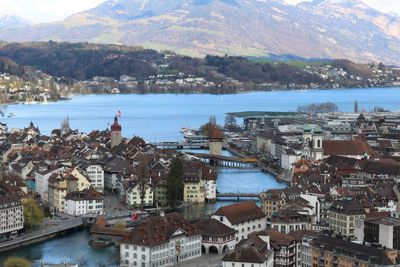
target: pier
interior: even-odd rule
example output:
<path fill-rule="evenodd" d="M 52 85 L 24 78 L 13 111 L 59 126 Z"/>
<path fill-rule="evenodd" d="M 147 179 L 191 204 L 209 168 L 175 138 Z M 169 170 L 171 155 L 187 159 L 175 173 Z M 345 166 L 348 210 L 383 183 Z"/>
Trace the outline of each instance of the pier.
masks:
<path fill-rule="evenodd" d="M 0 252 L 1 252 L 17 248 L 36 243 L 51 239 L 57 236 L 65 235 L 68 231 L 77 229 L 83 226 L 83 222 L 82 218 L 78 217 L 77 218 L 73 217 L 74 218 L 69 218 L 65 220 L 57 220 L 57 224 L 50 225 L 46 225 L 46 226 L 34 231 L 26 233 L 11 240 L 3 241 L 5 242 L 0 242 Z"/>
<path fill-rule="evenodd" d="M 240 192 L 230 192 L 226 193 L 217 193 L 217 199 L 221 201 L 223 199 L 230 199 L 228 200 L 236 199 L 236 201 L 240 201 L 241 198 L 258 198 L 260 197 L 260 193 L 256 193 Z"/>

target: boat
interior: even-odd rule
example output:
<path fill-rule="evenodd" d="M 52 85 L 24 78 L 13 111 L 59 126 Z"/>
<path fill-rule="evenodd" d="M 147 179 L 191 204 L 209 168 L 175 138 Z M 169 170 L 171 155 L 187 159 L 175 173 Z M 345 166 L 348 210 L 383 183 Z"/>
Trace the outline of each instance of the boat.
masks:
<path fill-rule="evenodd" d="M 47 98 L 44 94 L 43 98 L 43 102 L 42 100 L 41 104 L 48 104 Z"/>
<path fill-rule="evenodd" d="M 114 245 L 116 243 L 111 240 L 103 238 L 96 238 L 89 240 L 88 244 L 94 247 L 101 248 L 102 248 Z"/>
<path fill-rule="evenodd" d="M 10 113 L 6 116 L 10 118 L 12 117 L 15 117 L 16 115 L 15 114 L 11 112 L 12 113 Z"/>

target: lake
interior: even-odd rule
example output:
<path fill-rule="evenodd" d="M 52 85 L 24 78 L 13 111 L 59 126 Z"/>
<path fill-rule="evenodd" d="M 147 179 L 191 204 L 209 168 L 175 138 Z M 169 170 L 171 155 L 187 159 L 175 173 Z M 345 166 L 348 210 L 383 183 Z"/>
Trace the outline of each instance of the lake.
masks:
<path fill-rule="evenodd" d="M 6 114 L 13 113 L 17 116 L 11 118 L 3 117 L 0 121 L 7 122 L 10 128 L 19 128 L 27 126 L 31 120 L 38 125 L 43 134 L 49 134 L 52 129 L 60 127 L 61 121 L 69 115 L 71 127 L 86 132 L 96 129 L 106 129 L 119 109 L 122 113 L 121 121 L 124 137 L 130 137 L 137 135 L 143 137 L 149 142 L 164 141 L 178 141 L 182 138 L 178 131 L 183 127 L 197 127 L 207 122 L 210 116 L 215 115 L 220 124 L 224 124 L 224 117 L 227 112 L 251 111 L 295 111 L 299 105 L 330 101 L 336 103 L 341 111 L 351 111 L 355 100 L 358 100 L 360 109 L 368 110 L 376 106 L 381 106 L 387 109 L 394 110 L 400 110 L 400 88 L 370 88 L 366 89 L 291 91 L 278 91 L 225 95 L 191 94 L 105 95 L 74 95 L 70 101 L 28 105 L 20 104 L 7 105 L 2 107 Z"/>

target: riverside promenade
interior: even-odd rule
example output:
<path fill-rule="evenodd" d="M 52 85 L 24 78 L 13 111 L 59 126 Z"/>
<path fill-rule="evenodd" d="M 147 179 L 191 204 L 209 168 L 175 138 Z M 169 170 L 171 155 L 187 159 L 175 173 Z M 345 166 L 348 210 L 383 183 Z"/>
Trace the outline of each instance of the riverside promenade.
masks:
<path fill-rule="evenodd" d="M 0 252 L 1 252 L 40 242 L 53 238 L 57 236 L 64 235 L 68 231 L 73 230 L 79 228 L 83 226 L 83 222 L 82 218 L 78 217 L 68 217 L 66 216 L 61 219 L 53 220 L 46 220 L 44 225 L 39 229 L 33 231 L 27 232 L 13 239 L 2 242 L 0 242 Z"/>

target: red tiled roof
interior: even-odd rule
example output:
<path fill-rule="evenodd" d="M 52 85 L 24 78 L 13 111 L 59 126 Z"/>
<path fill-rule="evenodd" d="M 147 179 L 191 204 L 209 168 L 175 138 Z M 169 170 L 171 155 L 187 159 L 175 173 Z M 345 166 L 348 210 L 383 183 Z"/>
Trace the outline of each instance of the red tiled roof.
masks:
<path fill-rule="evenodd" d="M 262 218 L 266 216 L 254 201 L 246 201 L 242 202 L 227 206 L 219 208 L 215 213 L 215 215 L 224 216 L 228 219 L 231 224 L 237 224 L 258 219 Z"/>
<path fill-rule="evenodd" d="M 200 230 L 194 225 L 184 220 L 182 216 L 177 213 L 171 213 L 164 216 L 160 216 L 147 219 L 140 225 L 134 229 L 126 236 L 121 240 L 121 243 L 125 243 L 151 247 L 169 242 L 169 238 L 180 228 L 186 235 L 191 236 L 200 235 Z"/>
<path fill-rule="evenodd" d="M 358 140 L 327 140 L 323 141 L 323 144 L 322 144 L 325 156 L 326 155 L 364 155 L 366 152 L 369 156 L 370 155 L 374 154 L 374 152 L 370 146 L 364 141 L 360 140 L 356 139 Z"/>

